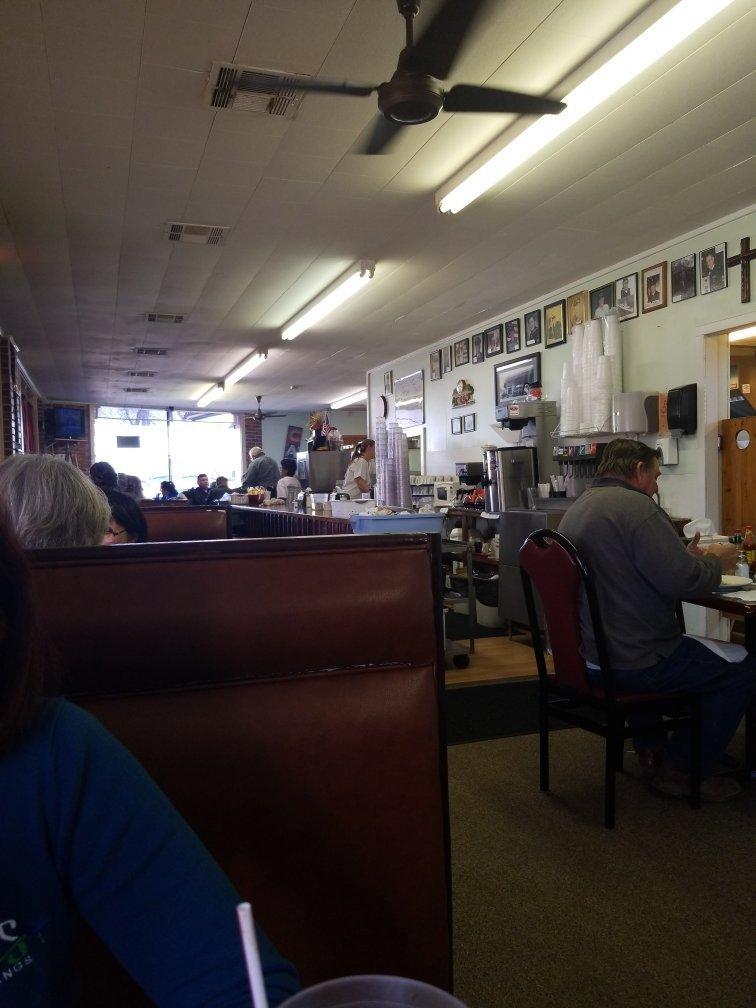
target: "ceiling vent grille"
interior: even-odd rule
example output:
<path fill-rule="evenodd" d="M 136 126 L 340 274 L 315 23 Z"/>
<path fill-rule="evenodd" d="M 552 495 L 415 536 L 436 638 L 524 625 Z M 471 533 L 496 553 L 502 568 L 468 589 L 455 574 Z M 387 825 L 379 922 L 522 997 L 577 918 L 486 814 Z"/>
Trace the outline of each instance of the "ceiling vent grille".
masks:
<path fill-rule="evenodd" d="M 230 228 L 226 226 L 212 226 L 186 223 L 182 222 L 168 222 L 165 231 L 166 238 L 170 241 L 215 246 L 223 244 L 226 233 Z"/>
<path fill-rule="evenodd" d="M 148 322 L 167 323 L 183 323 L 185 317 L 183 314 L 165 313 L 147 313 L 146 317 Z"/>
<path fill-rule="evenodd" d="M 133 350 L 137 355 L 150 356 L 165 356 L 167 352 L 166 348 L 148 347 L 134 347 Z"/>
<path fill-rule="evenodd" d="M 156 376 L 156 372 L 150 371 L 128 371 L 127 376 L 131 378 L 153 378 Z"/>
<path fill-rule="evenodd" d="M 212 108 L 295 119 L 304 99 L 304 93 L 296 89 L 291 78 L 284 73 L 239 65 L 215 63 L 211 72 L 210 104 Z"/>
<path fill-rule="evenodd" d="M 127 393 L 149 393 L 150 389 L 146 387 L 125 387 L 123 391 Z"/>

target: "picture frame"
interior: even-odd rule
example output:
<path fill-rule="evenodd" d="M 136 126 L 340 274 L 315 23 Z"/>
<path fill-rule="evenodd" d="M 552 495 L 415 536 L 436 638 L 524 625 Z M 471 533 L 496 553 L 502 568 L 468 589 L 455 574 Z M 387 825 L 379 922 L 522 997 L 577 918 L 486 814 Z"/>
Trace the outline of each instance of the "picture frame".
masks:
<path fill-rule="evenodd" d="M 541 344 L 542 340 L 542 333 L 541 310 L 537 309 L 527 313 L 525 313 L 524 319 L 525 345 L 527 347 Z"/>
<path fill-rule="evenodd" d="M 647 313 L 667 307 L 667 262 L 664 261 L 641 270 L 641 283 L 642 313 Z"/>
<path fill-rule="evenodd" d="M 614 294 L 615 290 L 614 283 L 610 282 L 590 291 L 590 318 L 593 319 L 600 317 L 596 312 L 607 313 L 602 309 L 608 309 L 614 307 Z"/>
<path fill-rule="evenodd" d="M 454 366 L 459 367 L 464 366 L 470 363 L 470 339 L 466 337 L 453 343 L 453 350 Z"/>
<path fill-rule="evenodd" d="M 566 300 L 567 322 L 569 332 L 574 331 L 575 325 L 584 323 L 590 320 L 591 315 L 590 306 L 589 292 L 585 290 L 569 296 Z"/>
<path fill-rule="evenodd" d="M 500 323 L 485 330 L 485 353 L 487 358 L 497 355 L 503 352 L 504 347 L 503 334 L 503 327 Z"/>
<path fill-rule="evenodd" d="M 615 304 L 620 322 L 639 317 L 638 302 L 638 273 L 636 272 L 614 280 L 615 294 Z"/>
<path fill-rule="evenodd" d="M 712 293 L 724 289 L 728 286 L 727 253 L 727 246 L 725 242 L 707 248 L 699 252 L 699 290 L 701 295 Z"/>
<path fill-rule="evenodd" d="M 472 363 L 475 364 L 483 362 L 485 358 L 485 334 L 482 332 L 472 336 Z"/>
<path fill-rule="evenodd" d="M 393 394 L 394 388 L 393 371 L 384 372 L 383 380 L 384 386 L 384 394 L 389 395 Z"/>
<path fill-rule="evenodd" d="M 457 417 L 452 417 L 450 422 L 451 426 L 451 434 L 453 435 L 462 434 L 462 416 L 455 416 Z"/>
<path fill-rule="evenodd" d="M 697 272 L 696 265 L 696 253 L 694 252 L 672 261 L 670 265 L 670 299 L 673 304 L 695 297 L 697 292 L 696 276 Z"/>
<path fill-rule="evenodd" d="M 519 352 L 521 349 L 521 337 L 520 318 L 508 320 L 505 324 L 505 335 L 506 349 L 507 353 Z"/>
<path fill-rule="evenodd" d="M 466 378 L 459 378 L 452 389 L 451 404 L 453 410 L 475 404 L 475 388 Z"/>
<path fill-rule="evenodd" d="M 544 306 L 544 345 L 546 349 L 566 343 L 566 304 L 564 298 Z"/>
<path fill-rule="evenodd" d="M 442 376 L 442 353 L 440 348 L 430 353 L 430 364 L 429 369 L 430 381 L 440 380 Z"/>
<path fill-rule="evenodd" d="M 420 369 L 396 380 L 394 384 L 395 398 L 394 406 L 395 410 L 395 419 L 400 427 L 414 427 L 422 425 L 425 421 L 424 410 L 424 371 Z"/>
<path fill-rule="evenodd" d="M 445 374 L 452 371 L 452 353 L 450 345 L 446 345 L 441 349 L 442 357 L 442 373 Z"/>
<path fill-rule="evenodd" d="M 476 431 L 476 414 L 472 414 L 464 415 L 462 418 L 463 428 L 463 432 L 468 433 Z"/>

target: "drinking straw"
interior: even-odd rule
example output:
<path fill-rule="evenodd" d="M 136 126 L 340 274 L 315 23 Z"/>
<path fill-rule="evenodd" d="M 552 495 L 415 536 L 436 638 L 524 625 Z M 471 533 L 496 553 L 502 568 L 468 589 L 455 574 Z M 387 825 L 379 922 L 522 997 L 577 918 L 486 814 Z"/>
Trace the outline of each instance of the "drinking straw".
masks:
<path fill-rule="evenodd" d="M 237 906 L 237 914 L 241 935 L 246 967 L 254 1008 L 268 1008 L 268 1003 L 262 971 L 251 906 L 247 901 Z"/>

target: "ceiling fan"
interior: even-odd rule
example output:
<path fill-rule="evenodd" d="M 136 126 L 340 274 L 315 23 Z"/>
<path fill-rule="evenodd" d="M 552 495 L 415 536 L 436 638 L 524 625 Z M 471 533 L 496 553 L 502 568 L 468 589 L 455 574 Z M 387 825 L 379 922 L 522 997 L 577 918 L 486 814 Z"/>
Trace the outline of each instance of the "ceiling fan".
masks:
<path fill-rule="evenodd" d="M 285 416 L 286 414 L 278 412 L 265 412 L 262 410 L 261 403 L 262 398 L 261 394 L 256 396 L 257 404 L 257 410 L 252 414 L 252 418 L 256 420 L 261 421 L 267 418 Z"/>
<path fill-rule="evenodd" d="M 396 0 L 398 9 L 406 24 L 406 44 L 399 56 L 397 68 L 389 81 L 376 85 L 364 85 L 307 78 L 290 77 L 291 86 L 299 90 L 363 96 L 377 92 L 379 113 L 366 139 L 359 146 L 358 153 L 379 154 L 387 147 L 403 127 L 432 121 L 440 111 L 455 112 L 541 114 L 557 114 L 567 106 L 558 101 L 496 88 L 459 84 L 446 91 L 440 82 L 448 76 L 469 31 L 489 0 L 445 0 L 416 41 L 413 36 L 413 22 L 420 9 L 420 0 Z"/>

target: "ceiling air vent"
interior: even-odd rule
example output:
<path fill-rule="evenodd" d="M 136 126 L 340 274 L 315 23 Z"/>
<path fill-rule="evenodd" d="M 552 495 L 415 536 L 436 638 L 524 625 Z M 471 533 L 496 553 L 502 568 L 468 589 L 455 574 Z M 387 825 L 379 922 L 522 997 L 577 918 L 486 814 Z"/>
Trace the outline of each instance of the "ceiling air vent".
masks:
<path fill-rule="evenodd" d="M 165 229 L 165 235 L 169 241 L 215 246 L 223 244 L 226 233 L 230 228 L 226 226 L 212 226 L 179 222 L 168 222 Z"/>
<path fill-rule="evenodd" d="M 146 387 L 125 387 L 123 391 L 127 393 L 149 393 L 150 389 Z"/>
<path fill-rule="evenodd" d="M 134 347 L 133 350 L 137 355 L 150 356 L 165 356 L 167 352 L 166 348 L 148 347 Z"/>
<path fill-rule="evenodd" d="M 304 93 L 296 89 L 292 78 L 281 72 L 238 65 L 214 63 L 210 76 L 210 104 L 213 108 L 281 117 L 291 119 L 296 118 L 304 98 Z"/>
<path fill-rule="evenodd" d="M 128 371 L 126 376 L 133 378 L 152 378 L 156 376 L 156 372 L 150 371 Z"/>
<path fill-rule="evenodd" d="M 146 317 L 148 322 L 169 323 L 183 323 L 184 319 L 184 314 L 164 313 L 147 313 Z"/>

